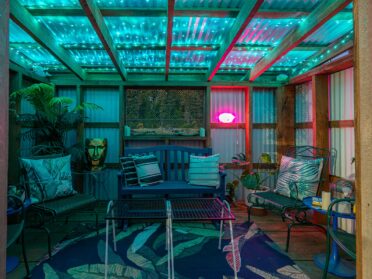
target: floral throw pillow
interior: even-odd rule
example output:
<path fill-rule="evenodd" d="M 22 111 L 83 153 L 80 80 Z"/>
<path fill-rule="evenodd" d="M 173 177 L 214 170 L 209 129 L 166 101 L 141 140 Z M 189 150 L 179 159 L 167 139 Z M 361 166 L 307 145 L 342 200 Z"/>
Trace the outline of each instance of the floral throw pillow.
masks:
<path fill-rule="evenodd" d="M 26 177 L 25 182 L 29 184 L 31 197 L 36 202 L 49 200 L 60 197 L 71 195 L 76 193 L 72 186 L 71 165 L 71 155 L 54 158 L 32 159 L 20 159 L 25 170 Z"/>

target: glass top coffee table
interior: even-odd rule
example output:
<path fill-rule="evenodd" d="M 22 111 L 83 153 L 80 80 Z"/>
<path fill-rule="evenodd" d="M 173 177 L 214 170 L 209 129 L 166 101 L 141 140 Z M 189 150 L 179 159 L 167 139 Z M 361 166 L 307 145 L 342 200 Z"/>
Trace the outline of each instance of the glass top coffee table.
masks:
<path fill-rule="evenodd" d="M 220 232 L 218 249 L 221 249 L 223 222 L 225 221 L 229 222 L 230 234 L 232 249 L 234 268 L 234 276 L 237 278 L 233 233 L 232 221 L 236 218 L 231 212 L 229 204 L 225 201 L 222 201 L 218 198 L 182 198 L 178 199 L 131 199 L 110 201 L 107 208 L 106 221 L 105 273 L 105 278 L 107 278 L 108 257 L 108 242 L 110 221 L 112 224 L 112 229 L 114 248 L 116 252 L 115 225 L 115 221 L 132 219 L 141 220 L 161 220 L 166 222 L 166 249 L 168 252 L 168 278 L 174 278 L 173 236 L 172 229 L 172 225 L 174 221 L 220 221 Z"/>

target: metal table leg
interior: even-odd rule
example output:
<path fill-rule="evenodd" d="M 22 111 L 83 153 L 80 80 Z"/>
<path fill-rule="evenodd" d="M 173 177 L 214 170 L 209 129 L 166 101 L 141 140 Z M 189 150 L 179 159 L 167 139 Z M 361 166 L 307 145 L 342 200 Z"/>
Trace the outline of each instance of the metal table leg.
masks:
<path fill-rule="evenodd" d="M 234 242 L 233 231 L 232 222 L 233 221 L 229 220 L 230 233 L 232 249 L 233 259 L 234 277 L 235 279 L 239 278 L 237 276 L 236 259 L 235 250 Z M 231 211 L 230 206 L 227 201 L 224 200 L 224 202 L 230 214 Z"/>
<path fill-rule="evenodd" d="M 109 230 L 110 220 L 106 220 L 106 234 L 105 253 L 105 273 L 104 278 L 107 279 L 108 265 L 108 246 Z M 112 220 L 113 228 L 113 234 L 114 248 L 116 252 L 116 244 L 115 229 L 115 225 L 114 220 Z M 108 203 L 107 210 L 107 214 L 109 213 L 113 204 L 113 200 Z M 113 213 L 112 211 L 112 216 L 114 216 Z"/>

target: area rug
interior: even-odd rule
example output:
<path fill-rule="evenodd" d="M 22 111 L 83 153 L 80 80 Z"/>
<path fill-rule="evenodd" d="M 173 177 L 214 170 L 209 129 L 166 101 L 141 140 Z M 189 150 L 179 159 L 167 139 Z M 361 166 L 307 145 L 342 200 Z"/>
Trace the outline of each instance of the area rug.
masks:
<path fill-rule="evenodd" d="M 228 226 L 224 235 L 222 249 L 218 251 L 218 242 L 219 232 L 213 224 L 197 223 L 173 223 L 174 250 L 176 278 L 184 279 L 188 278 L 203 279 L 234 278 L 232 249 L 229 239 Z M 117 254 L 113 250 L 113 245 L 110 237 L 109 258 L 109 279 L 124 278 L 152 278 L 167 278 L 167 253 L 165 249 L 165 226 L 158 223 L 146 224 L 132 224 L 128 229 L 117 234 Z M 234 238 L 236 254 L 236 264 L 239 278 L 268 278 L 272 279 L 281 278 L 309 278 L 273 241 L 254 224 L 246 223 L 234 226 Z M 105 233 L 102 229 L 98 237 L 93 233 L 79 236 L 60 243 L 55 251 L 52 259 L 42 261 L 32 270 L 32 278 L 62 279 L 85 278 L 94 279 L 103 278 L 104 272 L 105 242 Z"/>

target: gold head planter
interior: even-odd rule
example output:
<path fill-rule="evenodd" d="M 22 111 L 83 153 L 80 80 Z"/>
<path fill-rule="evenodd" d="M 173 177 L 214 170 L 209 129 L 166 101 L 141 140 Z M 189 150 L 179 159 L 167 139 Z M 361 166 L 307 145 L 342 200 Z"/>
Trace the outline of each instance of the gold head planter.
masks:
<path fill-rule="evenodd" d="M 87 160 L 88 168 L 93 171 L 101 170 L 104 166 L 104 162 L 106 157 L 107 151 L 107 139 L 105 138 L 87 138 L 85 141 L 85 152 Z"/>

